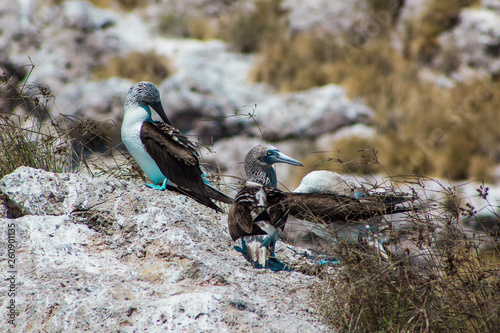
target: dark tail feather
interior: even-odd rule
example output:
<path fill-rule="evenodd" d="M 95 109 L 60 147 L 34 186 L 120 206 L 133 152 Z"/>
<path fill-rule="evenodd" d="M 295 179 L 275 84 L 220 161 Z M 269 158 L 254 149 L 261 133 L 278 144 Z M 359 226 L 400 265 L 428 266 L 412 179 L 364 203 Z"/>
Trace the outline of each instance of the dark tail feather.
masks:
<path fill-rule="evenodd" d="M 206 197 L 189 190 L 176 187 L 172 186 L 167 186 L 167 190 L 172 190 L 190 197 L 199 203 L 200 203 L 208 207 L 213 209 L 218 212 L 223 213 L 224 211 L 213 202 L 211 201 L 209 197 Z"/>
<path fill-rule="evenodd" d="M 406 193 L 391 193 L 387 194 L 383 193 L 371 193 L 369 197 L 367 198 L 372 198 L 376 200 L 380 200 L 382 202 L 387 206 L 395 205 L 406 202 L 410 201 L 414 201 L 419 198 L 414 195 L 410 195 Z M 363 198 L 361 198 L 361 201 L 363 201 Z"/>
<path fill-rule="evenodd" d="M 207 185 L 205 187 L 207 191 L 210 198 L 216 200 L 226 203 L 231 204 L 235 201 L 232 198 L 218 190 L 211 186 Z"/>
<path fill-rule="evenodd" d="M 417 210 L 417 208 L 412 205 L 408 207 L 400 206 L 400 204 L 411 201 L 415 201 L 418 197 L 414 195 L 410 195 L 406 193 L 391 193 L 387 194 L 383 193 L 372 193 L 368 200 L 377 201 L 385 206 L 385 214 L 392 214 Z"/>

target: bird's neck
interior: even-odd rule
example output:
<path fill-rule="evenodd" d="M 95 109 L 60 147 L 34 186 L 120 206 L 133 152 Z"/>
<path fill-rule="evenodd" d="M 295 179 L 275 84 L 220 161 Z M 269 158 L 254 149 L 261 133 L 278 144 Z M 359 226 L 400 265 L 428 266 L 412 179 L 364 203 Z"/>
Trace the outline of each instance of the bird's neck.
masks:
<path fill-rule="evenodd" d="M 138 103 L 131 103 L 133 104 L 129 104 L 125 105 L 124 123 L 125 122 L 129 122 L 133 123 L 138 122 L 142 122 L 140 123 L 147 121 L 151 122 L 152 120 L 151 111 L 148 105 L 142 105 Z"/>
<path fill-rule="evenodd" d="M 249 181 L 255 182 L 264 185 L 272 186 L 277 188 L 277 178 L 276 173 L 274 169 L 271 165 L 265 164 L 267 165 L 259 165 L 256 163 L 250 167 L 246 167 L 246 173 Z"/>

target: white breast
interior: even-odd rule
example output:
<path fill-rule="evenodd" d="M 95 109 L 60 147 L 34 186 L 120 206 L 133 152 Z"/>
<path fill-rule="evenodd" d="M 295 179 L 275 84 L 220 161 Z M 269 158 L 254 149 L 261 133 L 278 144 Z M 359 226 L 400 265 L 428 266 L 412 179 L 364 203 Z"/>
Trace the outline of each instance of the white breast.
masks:
<path fill-rule="evenodd" d="M 143 122 L 148 119 L 148 113 L 140 107 L 135 110 L 126 110 L 121 129 L 121 138 L 126 147 L 134 159 L 152 182 L 156 185 L 161 185 L 166 177 L 162 173 L 155 162 L 147 152 L 140 138 L 140 133 Z"/>

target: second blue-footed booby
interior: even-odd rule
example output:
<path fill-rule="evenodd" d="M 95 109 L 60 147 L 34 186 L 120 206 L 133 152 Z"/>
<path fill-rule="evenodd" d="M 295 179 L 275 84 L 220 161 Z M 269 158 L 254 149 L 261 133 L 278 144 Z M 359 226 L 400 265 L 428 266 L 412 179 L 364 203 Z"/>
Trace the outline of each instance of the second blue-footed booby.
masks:
<path fill-rule="evenodd" d="M 321 193 L 342 195 L 355 198 L 360 198 L 366 195 L 367 191 L 362 185 L 357 183 L 353 180 L 337 173 L 325 170 L 317 170 L 309 173 L 303 177 L 300 184 L 293 192 L 298 193 Z"/>
<path fill-rule="evenodd" d="M 244 167 L 248 179 L 243 187 L 238 193 L 228 215 L 228 225 L 230 234 L 233 240 L 242 239 L 242 247 L 236 249 L 245 254 L 254 267 L 265 267 L 275 270 L 282 270 L 285 266 L 274 257 L 274 249 L 278 236 L 277 230 L 284 227 L 287 219 L 287 211 L 281 204 L 285 198 L 285 194 L 277 188 L 278 183 L 273 164 L 278 163 L 285 163 L 298 166 L 303 166 L 300 162 L 287 156 L 271 145 L 257 145 L 249 151 L 245 158 Z"/>
<path fill-rule="evenodd" d="M 401 206 L 402 203 L 415 200 L 413 196 L 404 193 L 384 192 L 369 192 L 360 184 L 351 179 L 334 172 L 323 170 L 309 172 L 302 180 L 300 185 L 293 192 L 298 193 L 292 197 L 298 202 L 291 205 L 290 215 L 303 220 L 310 222 L 307 226 L 309 230 L 321 237 L 330 240 L 342 239 L 358 243 L 362 238 L 365 242 L 367 238 L 374 240 L 375 246 L 379 248 L 381 244 L 378 223 L 383 215 L 394 214 L 414 210 L 414 208 Z"/>
<path fill-rule="evenodd" d="M 124 107 L 124 117 L 121 129 L 121 138 L 130 153 L 144 172 L 152 182 L 152 184 L 145 184 L 154 189 L 165 190 L 168 186 L 191 197 L 197 201 L 217 211 L 223 212 L 211 199 L 217 200 L 227 203 L 232 203 L 233 199 L 211 186 L 204 178 L 202 170 L 200 169 L 198 155 L 192 142 L 178 130 L 172 126 L 162 106 L 158 89 L 152 82 L 143 81 L 133 85 L 127 95 Z M 164 122 L 157 122 L 152 120 L 151 108 L 155 110 Z"/>

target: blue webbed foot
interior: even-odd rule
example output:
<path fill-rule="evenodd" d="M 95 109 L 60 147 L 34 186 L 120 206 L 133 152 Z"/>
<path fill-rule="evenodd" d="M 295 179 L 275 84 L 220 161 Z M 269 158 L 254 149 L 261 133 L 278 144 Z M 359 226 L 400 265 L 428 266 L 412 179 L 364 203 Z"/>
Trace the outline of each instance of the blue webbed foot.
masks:
<path fill-rule="evenodd" d="M 265 267 L 257 261 L 250 261 L 247 255 L 247 248 L 245 240 L 242 237 L 241 242 L 242 240 L 242 245 L 241 247 L 237 246 L 233 246 L 234 249 L 239 252 L 243 254 L 246 260 L 250 262 L 254 268 L 261 269 L 267 268 L 275 272 L 278 271 L 291 271 L 291 269 L 283 263 L 274 257 L 274 253 L 273 252 L 273 257 L 269 257 L 266 261 Z"/>
<path fill-rule="evenodd" d="M 326 257 L 332 259 L 325 259 L 316 261 L 315 263 L 319 265 L 324 265 L 328 264 L 335 265 L 333 264 L 338 264 L 341 262 L 337 259 L 332 257 Z"/>
<path fill-rule="evenodd" d="M 211 186 L 211 185 L 206 178 L 208 176 L 206 172 L 203 171 L 201 177 L 202 175 L 202 179 L 205 184 Z"/>
<path fill-rule="evenodd" d="M 234 249 L 239 252 L 245 255 L 247 254 L 247 252 L 246 248 L 242 249 L 244 248 L 237 246 L 233 246 Z"/>
<path fill-rule="evenodd" d="M 153 189 L 162 191 L 167 189 L 167 185 L 168 179 L 165 179 L 162 185 L 157 185 L 153 184 L 145 183 L 145 185 Z"/>
<path fill-rule="evenodd" d="M 290 247 L 287 247 L 290 249 L 296 253 L 296 254 L 301 255 L 309 259 L 315 260 L 315 264 L 321 265 L 330 264 L 339 264 L 340 262 L 339 260 L 331 256 L 323 255 L 311 255 L 304 251 L 305 252 L 298 252 Z M 318 260 L 319 256 L 325 259 L 320 259 Z"/>
<path fill-rule="evenodd" d="M 266 262 L 265 266 L 264 266 L 257 261 L 252 261 L 251 263 L 254 268 L 259 269 L 269 269 L 274 272 L 283 271 L 292 271 L 292 269 L 274 257 L 271 257 L 266 260 Z"/>
<path fill-rule="evenodd" d="M 355 191 L 353 195 L 353 198 L 356 199 L 360 199 L 364 197 L 367 197 L 365 193 L 364 195 L 364 193 L 359 191 Z"/>
<path fill-rule="evenodd" d="M 270 269 L 270 270 L 275 272 L 280 271 L 292 271 L 292 269 L 274 257 L 270 257 L 266 262 L 266 268 Z"/>

